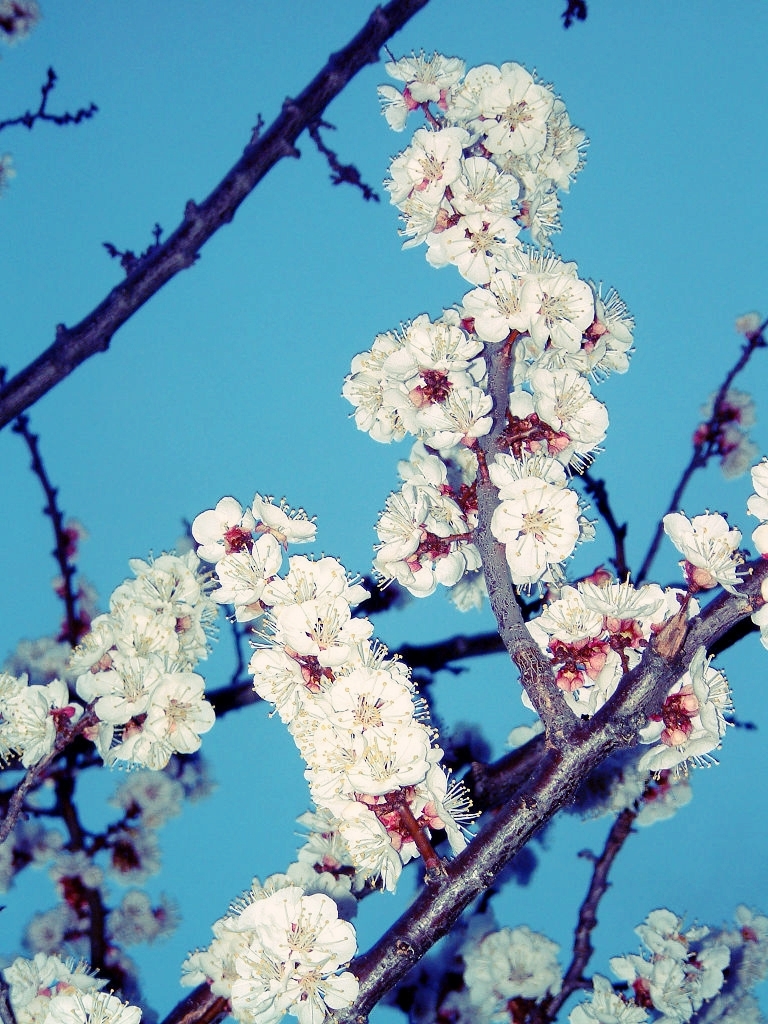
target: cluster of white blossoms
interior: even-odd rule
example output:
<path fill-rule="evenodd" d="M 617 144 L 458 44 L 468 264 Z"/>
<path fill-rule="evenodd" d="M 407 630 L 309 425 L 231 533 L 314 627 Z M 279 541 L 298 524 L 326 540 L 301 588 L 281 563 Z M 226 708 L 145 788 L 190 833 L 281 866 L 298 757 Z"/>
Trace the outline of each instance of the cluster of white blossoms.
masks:
<path fill-rule="evenodd" d="M 522 1000 L 534 1002 L 559 991 L 562 983 L 562 970 L 558 960 L 559 946 L 544 935 L 532 931 L 526 926 L 503 928 L 466 942 L 460 952 L 465 965 L 464 976 L 468 1001 L 480 1021 L 509 1020 L 509 1000 Z"/>
<path fill-rule="evenodd" d="M 665 620 L 679 610 L 678 596 L 680 591 L 664 590 L 654 583 L 635 588 L 630 582 L 619 583 L 600 570 L 591 578 L 560 589 L 558 598 L 546 605 L 542 613 L 527 624 L 530 633 L 551 660 L 556 682 L 576 716 L 593 716 L 614 692 L 623 674 L 637 665 L 650 638 Z"/>
<path fill-rule="evenodd" d="M 409 460 L 400 462 L 399 471 L 404 483 L 400 491 L 390 495 L 376 527 L 380 541 L 374 561 L 374 568 L 383 579 L 395 579 L 412 593 L 423 597 L 433 593 L 438 584 L 454 588 L 464 577 L 465 587 L 470 580 L 482 586 L 480 555 L 471 538 L 477 522 L 476 487 L 468 479 L 474 479 L 477 461 L 467 449 L 457 449 L 450 461 L 430 452 L 420 441 L 414 445 Z M 461 464 L 457 459 L 463 453 Z"/>
<path fill-rule="evenodd" d="M 664 530 L 674 545 L 685 557 L 680 564 L 683 569 L 690 593 L 713 588 L 719 585 L 731 593 L 738 593 L 737 588 L 741 581 L 737 570 L 744 560 L 739 551 L 742 536 L 739 529 L 730 527 L 725 517 L 718 513 L 705 513 L 690 520 L 682 513 L 668 513 L 663 520 Z"/>
<path fill-rule="evenodd" d="M 204 698 L 204 679 L 191 670 L 207 655 L 218 609 L 207 593 L 207 579 L 199 571 L 200 561 L 192 551 L 184 555 L 164 554 L 149 562 L 136 559 L 129 561 L 136 578 L 124 581 L 111 595 L 109 612 L 94 619 L 90 630 L 72 655 L 69 669 L 77 674 L 76 689 L 81 699 L 92 706 L 99 723 L 87 732 L 107 764 L 119 762 L 161 770 L 174 753 L 192 753 L 200 747 L 200 735 L 211 728 L 215 718 L 212 706 Z"/>
<path fill-rule="evenodd" d="M 7 763 L 18 757 L 26 769 L 35 764 L 51 752 L 61 731 L 76 723 L 84 709 L 70 698 L 67 683 L 57 678 L 46 684 L 29 684 L 26 674 L 18 678 L 7 673 L 0 673 L 0 763 Z"/>
<path fill-rule="evenodd" d="M 735 912 L 736 928 L 715 931 L 703 926 L 682 930 L 682 919 L 667 909 L 658 909 L 649 914 L 644 924 L 635 929 L 645 947 L 642 955 L 631 954 L 610 959 L 611 969 L 620 980 L 616 989 L 606 977 L 594 975 L 591 999 L 578 1005 L 569 1014 L 570 1024 L 643 1024 L 648 1021 L 663 1024 L 685 1024 L 694 1017 L 701 1024 L 715 1024 L 722 1021 L 757 1022 L 764 1019 L 750 990 L 768 974 L 768 918 L 740 905 Z"/>
<path fill-rule="evenodd" d="M 483 590 L 477 550 L 471 540 L 477 521 L 474 489 L 478 472 L 478 441 L 492 430 L 493 400 L 488 392 L 487 349 L 507 345 L 513 354 L 508 405 L 495 459 L 488 458 L 490 478 L 500 490 L 501 506 L 490 529 L 505 546 L 513 583 L 520 588 L 561 581 L 560 565 L 591 532 L 564 468 L 583 469 L 605 437 L 609 419 L 604 405 L 594 397 L 590 381 L 627 370 L 633 323 L 618 295 L 579 278 L 575 264 L 521 243 L 517 234 L 527 228 L 536 242 L 545 244 L 557 218 L 557 189 L 566 189 L 582 162 L 584 134 L 571 125 L 561 100 L 517 64 L 478 67 L 465 74 L 463 61 L 423 54 L 387 64 L 388 74 L 404 84 L 403 92 L 389 85 L 379 89 L 390 125 L 403 129 L 408 111 L 422 109 L 429 127 L 418 129 L 410 146 L 393 160 L 387 186 L 405 221 L 406 246 L 426 241 L 428 262 L 437 267 L 451 263 L 475 286 L 458 305 L 433 322 L 425 313 L 399 330 L 377 336 L 370 350 L 355 357 L 342 392 L 355 408 L 356 425 L 382 443 L 412 435 L 418 440 L 402 490 L 391 497 L 377 527 L 381 542 L 374 566 L 383 578 L 395 579 L 416 596 L 427 596 L 440 584 L 455 589 L 454 600 L 461 609 L 479 604 Z"/>
<path fill-rule="evenodd" d="M 222 581 L 222 588 L 244 615 L 260 617 L 260 640 L 249 664 L 257 694 L 272 704 L 290 731 L 307 765 L 306 775 L 314 804 L 328 815 L 350 851 L 352 863 L 363 878 L 379 880 L 386 888 L 394 889 L 403 864 L 428 847 L 429 830 L 445 829 L 454 850 L 464 848 L 464 838 L 450 811 L 457 798 L 439 764 L 443 751 L 434 744 L 434 731 L 426 723 L 407 669 L 399 660 L 387 657 L 386 648 L 371 640 L 373 626 L 367 618 L 353 616 L 352 609 L 369 594 L 360 584 L 350 580 L 344 567 L 330 556 L 315 560 L 291 554 L 287 572 L 281 577 L 282 549 L 272 532 L 260 533 L 251 513 L 242 511 L 235 499 L 227 498 L 195 520 L 192 528 L 202 556 L 217 558 L 213 572 L 218 579 L 225 566 L 225 581 L 235 578 L 230 568 L 236 558 L 243 571 L 241 588 Z M 298 521 L 305 535 L 307 521 L 286 515 L 278 528 L 286 541 Z M 257 546 L 269 544 L 268 551 L 255 554 Z M 267 518 L 259 522 L 269 532 Z M 235 541 L 237 550 L 226 553 Z"/>
<path fill-rule="evenodd" d="M 669 617 L 679 611 L 681 592 L 649 584 L 636 588 L 629 583 L 608 582 L 598 573 L 599 582 L 582 581 L 575 587 L 563 586 L 558 599 L 548 604 L 540 615 L 528 623 L 529 631 L 551 661 L 555 679 L 569 707 L 578 715 L 591 717 L 610 699 L 623 675 L 638 664 L 649 641 Z M 720 747 L 727 723 L 725 715 L 733 710 L 727 682 L 723 674 L 710 666 L 703 647 L 695 655 L 688 671 L 672 686 L 659 713 L 653 716 L 640 734 L 641 743 L 652 745 L 637 762 L 638 773 L 659 772 L 686 765 L 711 763 L 710 752 Z M 694 600 L 688 602 L 688 614 L 692 616 L 699 609 Z M 523 704 L 532 707 L 527 695 L 523 692 Z"/>
<path fill-rule="evenodd" d="M 671 1022 L 687 1022 L 704 1003 L 719 992 L 724 982 L 723 972 L 730 963 L 730 950 L 726 944 L 708 939 L 711 930 L 705 926 L 694 927 L 682 932 L 682 919 L 666 908 L 650 912 L 644 924 L 635 929 L 646 949 L 645 955 L 632 954 L 610 958 L 611 970 L 633 990 L 636 1004 L 655 1009 Z"/>
<path fill-rule="evenodd" d="M 344 969 L 355 954 L 357 946 L 354 926 L 339 918 L 338 907 L 333 899 L 321 892 L 307 892 L 287 875 L 276 874 L 268 878 L 263 886 L 255 878 L 250 890 L 230 907 L 230 913 L 213 924 L 214 939 L 208 948 L 192 953 L 183 964 L 182 985 L 194 986 L 207 981 L 213 993 L 229 1000 L 232 1014 L 241 1024 L 271 1024 L 282 1020 L 286 1012 L 296 1016 L 302 1024 L 322 1024 L 328 1009 L 339 1009 L 350 1005 L 358 994 L 358 981 L 352 973 Z"/>
<path fill-rule="evenodd" d="M 681 564 L 690 592 L 712 588 L 718 585 L 732 593 L 738 593 L 738 585 L 744 581 L 744 556 L 739 548 L 742 538 L 741 530 L 729 526 L 726 517 L 717 513 L 706 513 L 689 520 L 683 513 L 673 513 L 664 517 L 664 530 L 684 558 Z M 768 558 L 768 459 L 764 458 L 750 470 L 754 492 L 747 501 L 747 512 L 761 522 L 751 534 L 753 544 L 761 558 Z M 759 627 L 763 646 L 768 647 L 768 577 L 761 584 L 761 598 L 763 603 L 752 616 L 753 622 Z"/>
<path fill-rule="evenodd" d="M 419 109 L 425 113 L 432 129 L 416 130 L 413 143 L 393 161 L 388 187 L 402 214 L 410 246 L 426 240 L 432 252 L 429 261 L 441 266 L 446 249 L 456 248 L 468 265 L 485 262 L 473 252 L 469 235 L 482 236 L 486 248 L 498 237 L 513 241 L 523 224 L 530 229 L 536 241 L 543 242 L 559 227 L 557 190 L 566 190 L 583 163 L 585 133 L 571 124 L 564 105 L 549 86 L 539 82 L 519 64 L 485 65 L 465 71 L 464 61 L 435 54 L 431 58 L 423 54 L 386 63 L 387 74 L 404 85 L 403 92 L 392 86 L 380 86 L 379 93 L 388 123 L 397 131 L 404 129 L 409 112 Z"/>
<path fill-rule="evenodd" d="M 64 961 L 56 956 L 39 953 L 31 960 L 19 957 L 1 972 L 8 989 L 9 1000 L 16 1024 L 139 1024 L 142 1015 L 139 1007 L 124 1003 L 114 995 L 100 991 L 107 982 L 95 976 L 84 962 Z"/>

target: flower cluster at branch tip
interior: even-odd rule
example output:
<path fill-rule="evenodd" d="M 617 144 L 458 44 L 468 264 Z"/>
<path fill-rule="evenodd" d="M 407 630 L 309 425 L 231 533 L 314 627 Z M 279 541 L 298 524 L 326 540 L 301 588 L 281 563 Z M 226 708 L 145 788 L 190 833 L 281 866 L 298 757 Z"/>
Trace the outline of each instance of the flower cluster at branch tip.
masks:
<path fill-rule="evenodd" d="M 680 607 L 681 592 L 651 584 L 636 588 L 628 582 L 621 584 L 599 577 L 599 582 L 583 581 L 575 587 L 562 587 L 559 598 L 549 603 L 541 614 L 527 623 L 531 634 L 550 659 L 557 684 L 570 708 L 581 717 L 592 717 L 614 693 L 623 675 L 637 665 L 651 638 Z M 640 757 L 637 767 L 640 775 L 672 769 L 681 770 L 688 764 L 712 764 L 711 751 L 719 748 L 726 726 L 725 715 L 733 710 L 728 685 L 723 674 L 710 667 L 703 648 L 699 649 L 689 668 L 671 687 L 659 714 L 640 732 L 641 743 L 654 745 Z M 686 614 L 693 616 L 699 608 L 694 601 L 689 601 Z M 523 692 L 523 704 L 532 707 L 527 695 Z"/>
<path fill-rule="evenodd" d="M 459 305 L 433 322 L 425 313 L 398 331 L 379 335 L 370 350 L 355 357 L 342 393 L 355 407 L 356 425 L 382 443 L 413 435 L 418 438 L 400 492 L 391 496 L 377 527 L 381 542 L 374 566 L 384 579 L 395 579 L 416 596 L 430 595 L 439 583 L 451 589 L 454 601 L 462 609 L 481 604 L 484 588 L 472 535 L 477 523 L 478 452 L 493 423 L 493 401 L 488 391 L 488 359 L 502 345 L 512 353 L 512 385 L 505 421 L 488 468 L 502 500 L 490 530 L 505 546 L 513 583 L 520 588 L 561 581 L 560 565 L 592 531 L 562 468 L 584 469 L 604 438 L 608 424 L 606 407 L 593 396 L 590 382 L 627 369 L 634 324 L 618 295 L 579 278 L 575 264 L 521 243 L 518 234 L 527 229 L 535 242 L 545 246 L 558 221 L 558 189 L 565 191 L 583 162 L 584 134 L 570 124 L 563 102 L 518 64 L 486 65 L 466 72 L 460 59 L 421 55 L 387 63 L 387 72 L 405 87 L 381 86 L 380 93 L 388 123 L 401 131 L 410 111 L 422 110 L 429 125 L 416 131 L 411 145 L 393 160 L 387 186 L 405 221 L 406 247 L 426 241 L 428 262 L 437 267 L 453 264 L 474 287 Z"/>
<path fill-rule="evenodd" d="M 738 593 L 736 588 L 742 580 L 737 571 L 744 559 L 739 550 L 741 532 L 736 528 L 730 528 L 725 517 L 717 513 L 705 513 L 690 520 L 682 513 L 669 513 L 663 519 L 664 531 L 678 550 L 685 556 L 681 563 L 690 593 L 711 589 L 719 585 L 732 593 Z"/>
<path fill-rule="evenodd" d="M 286 1012 L 297 1016 L 303 1024 L 320 1024 L 326 1017 L 326 1008 L 340 1009 L 353 1003 L 359 989 L 356 977 L 345 969 L 357 949 L 354 926 L 340 918 L 355 915 L 356 901 L 350 890 L 355 871 L 350 866 L 349 850 L 331 824 L 328 814 L 316 811 L 298 819 L 311 829 L 309 839 L 285 873 L 270 875 L 263 884 L 256 877 L 250 889 L 230 906 L 229 913 L 213 924 L 214 938 L 208 947 L 190 954 L 182 968 L 182 985 L 195 986 L 207 980 L 214 994 L 229 999 L 233 1016 L 243 1024 L 268 1024 L 281 1020 Z"/>
<path fill-rule="evenodd" d="M 66 666 L 64 675 L 75 680 L 77 695 L 89 708 L 81 731 L 94 742 L 106 764 L 123 763 L 159 769 L 165 766 L 173 753 L 191 753 L 200 747 L 200 735 L 213 726 L 214 710 L 204 698 L 204 679 L 190 670 L 209 653 L 209 637 L 214 633 L 216 608 L 206 591 L 206 582 L 198 572 L 199 559 L 191 552 L 183 556 L 164 554 L 150 562 L 135 559 L 130 562 L 136 578 L 124 581 L 110 596 L 110 612 L 96 617 Z M 18 678 L 6 673 L 0 674 L 0 759 L 7 761 L 17 756 L 25 768 L 33 765 L 52 752 L 58 737 L 69 738 L 83 715 L 83 706 L 71 698 L 67 682 L 57 677 L 48 683 L 30 684 L 26 674 Z"/>
<path fill-rule="evenodd" d="M 233 601 L 240 618 L 260 618 L 257 645 L 249 665 L 257 694 L 272 704 L 289 729 L 308 767 L 305 773 L 315 805 L 331 816 L 335 828 L 348 846 L 354 866 L 363 878 L 377 879 L 387 888 L 394 889 L 403 864 L 421 852 L 433 869 L 438 863 L 427 840 L 431 830 L 446 830 L 453 850 L 462 849 L 465 841 L 452 811 L 461 815 L 463 800 L 438 764 L 443 752 L 434 742 L 435 731 L 424 722 L 425 710 L 416 699 L 408 670 L 400 661 L 388 657 L 386 648 L 371 639 L 373 627 L 367 618 L 353 616 L 352 609 L 368 595 L 336 559 L 290 555 L 287 574 L 279 576 L 283 551 L 271 532 L 261 532 L 269 522 L 263 508 L 259 525 L 253 512 L 243 511 L 235 500 L 227 497 L 195 519 L 191 530 L 205 553 L 214 560 L 214 575 L 223 585 L 213 596 L 222 601 L 222 591 Z M 279 527 L 284 540 L 307 540 L 307 519 L 286 515 Z M 235 587 L 230 566 L 236 561 L 242 570 Z M 291 531 L 297 522 L 303 527 L 298 534 Z"/>
<path fill-rule="evenodd" d="M 184 555 L 164 554 L 149 562 L 133 559 L 130 564 L 136 578 L 124 581 L 111 595 L 109 612 L 94 619 L 90 631 L 72 655 L 71 668 L 78 673 L 76 687 L 79 697 L 92 706 L 99 723 L 87 732 L 107 764 L 119 762 L 159 769 L 166 765 L 173 753 L 192 753 L 200 747 L 200 735 L 211 728 L 215 718 L 212 706 L 204 698 L 204 679 L 192 671 L 198 661 L 208 656 L 210 638 L 215 631 L 216 607 L 207 592 L 207 581 L 199 571 L 200 561 L 192 551 Z"/>

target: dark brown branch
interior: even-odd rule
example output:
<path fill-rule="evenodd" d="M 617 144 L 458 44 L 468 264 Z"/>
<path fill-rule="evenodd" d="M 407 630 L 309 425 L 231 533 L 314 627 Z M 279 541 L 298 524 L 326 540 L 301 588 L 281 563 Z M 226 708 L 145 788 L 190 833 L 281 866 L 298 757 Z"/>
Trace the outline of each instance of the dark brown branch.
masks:
<path fill-rule="evenodd" d="M 359 189 L 365 200 L 379 202 L 380 198 L 374 189 L 363 181 L 358 168 L 351 164 L 342 164 L 338 158 L 338 154 L 327 146 L 320 135 L 320 129 L 335 130 L 335 126 L 323 120 L 319 120 L 308 127 L 308 132 L 321 154 L 325 156 L 331 170 L 331 181 L 333 185 L 349 184 Z"/>
<path fill-rule="evenodd" d="M 638 667 L 625 675 L 610 701 L 588 722 L 576 722 L 565 738 L 554 737 L 553 745 L 547 748 L 542 737 L 537 737 L 495 766 L 498 784 L 515 793 L 459 856 L 446 866 L 445 875 L 430 885 L 373 948 L 352 962 L 351 969 L 360 980 L 360 995 L 353 1006 L 328 1018 L 338 1024 L 362 1024 L 372 1008 L 455 923 L 468 904 L 490 886 L 500 870 L 549 819 L 570 802 L 589 773 L 616 750 L 636 745 L 638 730 L 659 707 L 672 684 L 687 670 L 698 646 L 709 648 L 759 606 L 761 580 L 768 575 L 768 560 L 758 560 L 749 566 L 753 571 L 742 586 L 743 596 L 724 592 L 709 604 L 672 643 L 664 631 L 648 646 Z M 204 984 L 168 1016 L 163 1024 L 217 1024 L 227 1013 L 227 1001 L 217 1000 Z M 485 769 L 476 787 L 486 806 L 497 806 L 492 771 Z"/>
<path fill-rule="evenodd" d="M 0 121 L 0 131 L 10 127 L 21 125 L 30 130 L 39 121 L 47 121 L 60 126 L 68 124 L 78 124 L 92 117 L 98 112 L 98 108 L 94 103 L 90 103 L 88 107 L 79 109 L 74 115 L 68 112 L 57 115 L 48 113 L 46 109 L 48 99 L 56 84 L 57 77 L 53 68 L 48 68 L 46 81 L 41 88 L 41 100 L 37 112 L 27 111 L 18 117 Z"/>
<path fill-rule="evenodd" d="M 416 645 L 403 645 L 393 653 L 402 658 L 411 669 L 423 668 L 435 673 L 455 661 L 496 653 L 501 653 L 505 651 L 504 645 L 497 632 L 477 634 L 473 636 L 459 635 L 432 644 Z"/>
<path fill-rule="evenodd" d="M 575 934 L 572 960 L 565 974 L 561 990 L 547 1000 L 544 1006 L 545 1019 L 554 1021 L 559 1010 L 572 993 L 582 986 L 587 965 L 594 951 L 591 941 L 591 935 L 597 924 L 597 909 L 609 886 L 608 877 L 613 862 L 631 833 L 637 812 L 628 807 L 618 815 L 610 830 L 600 857 L 594 860 L 593 872 L 588 891 L 580 908 Z"/>
<path fill-rule="evenodd" d="M 65 624 L 60 639 L 65 640 L 74 648 L 80 641 L 89 624 L 81 619 L 77 609 L 77 597 L 73 585 L 73 578 L 76 572 L 76 567 L 70 559 L 71 551 L 71 538 L 65 528 L 62 513 L 57 504 L 58 489 L 53 486 L 46 471 L 39 449 L 39 436 L 30 431 L 28 416 L 19 416 L 12 429 L 24 439 L 30 452 L 32 470 L 39 480 L 45 494 L 46 502 L 43 511 L 51 520 L 53 526 L 55 542 L 53 554 L 58 564 L 62 579 L 62 590 L 61 595 L 65 605 Z"/>
<path fill-rule="evenodd" d="M 455 661 L 496 653 L 502 653 L 506 650 L 497 632 L 469 636 L 459 635 L 432 644 L 416 645 L 404 645 L 390 653 L 401 658 L 412 669 L 424 668 L 435 673 Z M 245 675 L 246 667 L 242 651 L 243 632 L 235 622 L 233 628 L 237 664 L 229 684 L 208 692 L 205 697 L 213 704 L 217 717 L 239 708 L 259 702 L 261 698 L 254 693 L 252 679 Z"/>
<path fill-rule="evenodd" d="M 629 569 L 626 560 L 625 541 L 627 533 L 627 523 L 619 524 L 615 517 L 609 501 L 605 480 L 594 478 L 587 469 L 580 477 L 583 482 L 586 493 L 593 499 L 596 509 L 608 527 L 614 542 L 614 556 L 611 560 L 618 577 L 622 581 L 628 577 Z"/>
<path fill-rule="evenodd" d="M 58 775 L 55 780 L 56 794 L 56 811 L 61 817 L 67 829 L 69 837 L 69 850 L 85 850 L 84 834 L 74 799 L 76 779 L 76 768 L 69 758 L 69 771 Z M 105 924 L 105 912 L 100 890 L 82 885 L 89 910 L 89 937 L 90 943 L 89 960 L 91 967 L 98 971 L 103 971 L 105 964 L 106 947 Z"/>
<path fill-rule="evenodd" d="M 239 160 L 200 205 L 190 200 L 186 206 L 183 220 L 170 237 L 135 268 L 85 319 L 71 329 L 59 324 L 53 344 L 0 390 L 0 427 L 5 425 L 40 398 L 90 356 L 107 349 L 116 331 L 171 278 L 194 263 L 207 240 L 233 218 L 239 206 L 274 165 L 286 156 L 299 156 L 295 144 L 300 134 L 319 119 L 328 105 L 363 67 L 378 61 L 380 49 L 389 38 L 427 4 L 428 0 L 392 0 L 384 6 L 376 8 L 361 31 L 341 50 L 330 57 L 326 65 L 296 99 L 287 99 L 279 116 L 265 132 L 249 142 Z"/>
<path fill-rule="evenodd" d="M 583 21 L 586 20 L 588 11 L 586 0 L 567 0 L 566 4 L 566 8 L 562 15 L 564 26 L 567 29 L 571 27 L 575 20 Z"/>
<path fill-rule="evenodd" d="M 766 343 L 763 335 L 768 325 L 767 318 L 757 330 L 748 336 L 738 359 L 726 376 L 718 391 L 713 406 L 713 410 L 707 425 L 713 427 L 718 423 L 727 393 L 735 377 L 745 368 L 751 357 L 758 348 L 766 348 Z M 693 453 L 674 491 L 665 514 L 679 511 L 682 496 L 691 478 L 696 471 L 705 467 L 710 458 L 717 453 L 717 447 L 709 435 L 694 445 Z M 656 555 L 663 535 L 663 514 L 659 521 L 645 557 L 634 582 L 637 586 L 647 578 Z M 716 431 L 707 432 L 714 437 Z"/>
<path fill-rule="evenodd" d="M 161 1024 L 217 1024 L 229 1014 L 229 1001 L 213 994 L 207 984 L 201 984 L 185 999 L 174 1007 Z"/>
<path fill-rule="evenodd" d="M 466 785 L 474 808 L 482 811 L 492 809 L 500 806 L 512 797 L 532 775 L 542 758 L 546 746 L 543 733 L 534 737 L 522 746 L 510 752 L 491 764 L 485 764 L 474 762 L 463 780 Z"/>

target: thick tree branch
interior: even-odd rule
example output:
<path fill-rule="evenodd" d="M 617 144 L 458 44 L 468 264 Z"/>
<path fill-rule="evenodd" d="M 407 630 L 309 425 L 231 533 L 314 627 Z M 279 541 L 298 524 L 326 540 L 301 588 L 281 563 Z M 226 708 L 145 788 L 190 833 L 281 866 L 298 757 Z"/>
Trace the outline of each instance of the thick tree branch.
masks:
<path fill-rule="evenodd" d="M 360 993 L 354 1005 L 330 1018 L 338 1024 L 364 1024 L 371 1009 L 455 923 L 465 908 L 492 883 L 499 872 L 542 826 L 572 800 L 578 788 L 594 768 L 616 750 L 633 746 L 649 714 L 658 709 L 672 684 L 686 671 L 699 646 L 710 647 L 758 607 L 761 581 L 768 573 L 768 560 L 756 560 L 749 567 L 752 571 L 742 586 L 743 595 L 724 592 L 680 630 L 676 620 L 648 646 L 639 665 L 624 676 L 612 698 L 589 722 L 576 722 L 566 738 L 555 736 L 548 748 L 539 736 L 491 768 L 472 772 L 479 779 L 473 785 L 482 806 L 498 806 L 500 795 L 510 798 L 461 854 L 445 866 L 445 875 L 423 890 L 416 900 L 375 946 L 352 962 L 351 969 L 360 980 Z M 207 986 L 202 986 L 166 1018 L 164 1024 L 217 1024 L 227 1013 L 227 1004 L 213 996 Z"/>
<path fill-rule="evenodd" d="M 251 140 L 235 165 L 201 204 L 188 201 L 182 222 L 164 244 L 151 251 L 89 315 L 74 327 L 57 326 L 55 342 L 0 390 L 0 429 L 40 398 L 90 356 L 107 349 L 115 332 L 171 278 L 197 261 L 201 248 L 218 229 L 231 220 L 241 203 L 281 158 L 299 155 L 294 145 L 300 134 L 319 119 L 328 105 L 364 66 L 378 61 L 381 46 L 424 6 L 429 0 L 395 0 L 374 10 L 364 27 L 344 48 L 330 57 L 326 65 L 296 99 L 287 99 L 279 116 L 264 133 Z"/>

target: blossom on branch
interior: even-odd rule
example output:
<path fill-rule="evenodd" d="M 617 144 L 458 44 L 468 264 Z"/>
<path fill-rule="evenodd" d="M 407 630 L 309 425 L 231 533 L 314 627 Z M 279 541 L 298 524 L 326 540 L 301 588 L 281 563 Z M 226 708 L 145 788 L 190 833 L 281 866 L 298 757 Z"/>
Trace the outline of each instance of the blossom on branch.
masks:
<path fill-rule="evenodd" d="M 684 555 L 684 561 L 680 563 L 683 568 L 691 593 L 721 585 L 731 593 L 738 593 L 736 588 L 742 580 L 737 571 L 744 560 L 738 549 L 741 541 L 741 532 L 736 528 L 730 528 L 724 516 L 716 513 L 705 513 L 690 520 L 682 513 L 669 513 L 663 519 L 664 531 L 678 550 Z"/>

